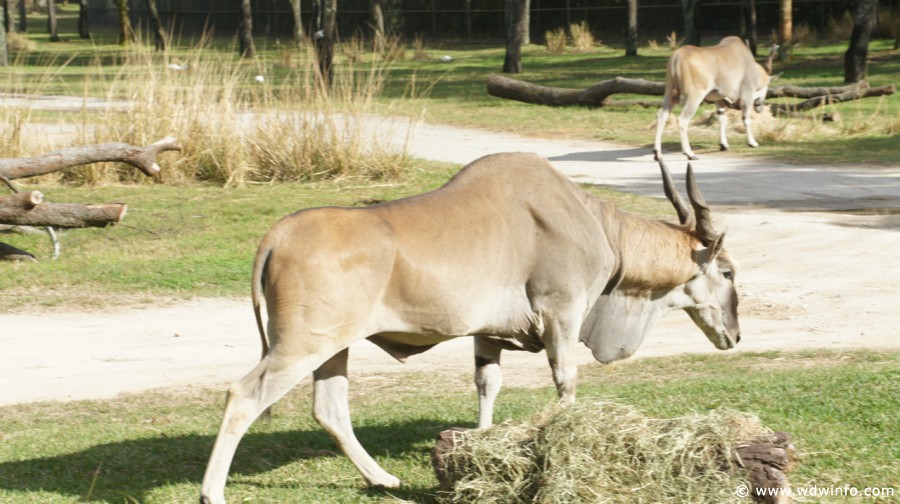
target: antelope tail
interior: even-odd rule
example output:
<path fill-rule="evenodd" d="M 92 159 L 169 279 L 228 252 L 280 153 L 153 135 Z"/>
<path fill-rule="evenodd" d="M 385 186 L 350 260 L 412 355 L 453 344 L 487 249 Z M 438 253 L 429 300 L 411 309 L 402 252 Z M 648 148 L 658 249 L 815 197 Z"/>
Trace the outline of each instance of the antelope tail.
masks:
<path fill-rule="evenodd" d="M 677 50 L 669 59 L 666 73 L 665 92 L 665 98 L 669 100 L 672 105 L 678 105 L 680 98 L 680 91 L 678 83 L 681 82 L 681 67 L 680 63 L 681 53 Z"/>
<path fill-rule="evenodd" d="M 262 345 L 262 358 L 265 358 L 269 350 L 269 341 L 263 324 L 260 307 L 260 297 L 263 290 L 263 283 L 266 273 L 268 264 L 272 251 L 271 247 L 261 246 L 254 260 L 251 285 L 251 296 L 254 313 Z"/>

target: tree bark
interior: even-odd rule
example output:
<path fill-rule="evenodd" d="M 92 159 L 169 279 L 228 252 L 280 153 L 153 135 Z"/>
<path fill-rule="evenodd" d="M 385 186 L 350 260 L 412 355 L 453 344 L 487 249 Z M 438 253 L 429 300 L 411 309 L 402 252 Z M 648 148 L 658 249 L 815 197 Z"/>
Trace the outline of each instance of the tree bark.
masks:
<path fill-rule="evenodd" d="M 896 90 L 894 85 L 887 85 L 874 88 L 866 88 L 864 87 L 850 90 L 836 94 L 827 94 L 822 96 L 818 96 L 802 102 L 794 104 L 773 103 L 769 104 L 770 110 L 775 115 L 806 111 L 825 105 L 866 98 L 889 95 L 893 94 Z"/>
<path fill-rule="evenodd" d="M 292 40 L 296 48 L 300 48 L 302 44 L 303 34 L 304 36 L 302 21 L 300 0 L 290 0 L 293 21 L 292 30 Z"/>
<path fill-rule="evenodd" d="M 324 90 L 330 89 L 333 82 L 333 69 L 334 47 L 336 35 L 336 24 L 337 0 L 315 0 L 314 4 L 316 11 L 315 15 L 316 19 L 316 32 L 314 38 L 318 64 L 320 77 L 322 81 Z"/>
<path fill-rule="evenodd" d="M 373 33 L 374 51 L 381 54 L 384 50 L 385 36 L 385 29 L 383 11 L 383 0 L 370 0 L 370 7 Z"/>
<path fill-rule="evenodd" d="M 8 50 L 6 32 L 6 21 L 5 12 L 2 10 L 0 10 L 0 67 L 4 67 L 8 66 L 9 62 L 8 57 Z"/>
<path fill-rule="evenodd" d="M 853 29 L 844 61 L 844 82 L 851 83 L 866 79 L 867 67 L 868 46 L 876 24 L 877 0 L 858 0 Z"/>
<path fill-rule="evenodd" d="M 255 54 L 255 46 L 252 34 L 253 26 L 251 5 L 250 0 L 240 0 L 241 15 L 238 35 L 240 55 L 243 57 L 253 57 Z"/>
<path fill-rule="evenodd" d="M 638 56 L 638 0 L 626 0 L 626 13 L 627 17 L 626 30 L 626 56 Z"/>
<path fill-rule="evenodd" d="M 154 176 L 159 173 L 160 168 L 156 161 L 157 156 L 162 152 L 181 149 L 180 145 L 171 136 L 144 147 L 136 146 L 125 143 L 109 143 L 67 148 L 54 152 L 29 158 L 0 159 L 0 175 L 11 180 L 21 178 L 41 175 L 84 164 L 99 162 L 123 162 L 140 169 L 146 176 Z"/>
<path fill-rule="evenodd" d="M 47 30 L 50 36 L 49 39 L 50 42 L 58 42 L 61 40 L 58 34 L 58 29 L 57 16 L 55 4 L 55 0 L 47 0 L 48 18 Z"/>
<path fill-rule="evenodd" d="M 131 24 L 128 5 L 128 0 L 116 0 L 119 26 L 118 44 L 124 46 L 136 41 L 136 35 Z"/>
<path fill-rule="evenodd" d="M 146 5 L 151 23 L 151 27 L 154 33 L 155 47 L 157 51 L 167 51 L 167 36 L 158 12 L 156 0 L 146 0 Z"/>
<path fill-rule="evenodd" d="M 755 4 L 755 0 L 741 0 L 742 37 L 747 43 L 753 55 L 757 56 L 757 16 Z"/>
<path fill-rule="evenodd" d="M 19 9 L 18 7 L 19 15 L 19 32 L 24 33 L 27 31 L 27 17 L 26 0 L 19 0 Z"/>
<path fill-rule="evenodd" d="M 79 15 L 77 24 L 80 39 L 90 39 L 90 27 L 88 13 L 88 0 L 79 0 Z"/>
<path fill-rule="evenodd" d="M 698 24 L 699 16 L 699 11 L 701 0 L 681 0 L 684 20 L 685 32 L 685 43 L 692 45 L 699 46 L 701 42 Z"/>
<path fill-rule="evenodd" d="M 0 197 L 0 223 L 9 225 L 30 226 L 52 226 L 56 228 L 70 228 L 103 227 L 120 222 L 127 212 L 127 205 L 118 203 L 110 204 L 90 205 L 55 203 L 45 203 L 31 204 L 17 200 L 17 196 L 31 193 L 20 193 L 12 196 Z"/>
<path fill-rule="evenodd" d="M 779 9 L 780 13 L 778 34 L 779 44 L 783 47 L 788 47 L 792 39 L 792 0 L 779 0 Z"/>
<path fill-rule="evenodd" d="M 525 27 L 525 0 L 505 0 L 505 13 L 507 33 L 506 44 L 506 53 L 502 71 L 505 73 L 522 73 L 521 49 Z"/>
<path fill-rule="evenodd" d="M 15 30 L 15 25 L 13 17 L 9 7 L 9 3 L 13 0 L 2 0 L 2 10 L 3 22 L 5 33 L 13 33 Z"/>

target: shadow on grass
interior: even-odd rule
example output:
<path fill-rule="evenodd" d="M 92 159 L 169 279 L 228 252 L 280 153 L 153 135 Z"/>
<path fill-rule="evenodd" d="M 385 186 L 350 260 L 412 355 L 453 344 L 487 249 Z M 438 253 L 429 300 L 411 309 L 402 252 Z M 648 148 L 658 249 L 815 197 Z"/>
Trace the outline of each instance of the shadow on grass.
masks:
<path fill-rule="evenodd" d="M 89 492 L 95 477 L 97 482 L 94 498 L 120 500 L 126 495 L 143 502 L 154 489 L 175 484 L 188 484 L 196 486 L 198 492 L 215 437 L 210 435 L 186 434 L 124 441 L 98 445 L 81 451 L 57 456 L 0 463 L 0 492 L 49 492 L 65 497 L 84 498 Z M 310 430 L 247 434 L 241 441 L 229 475 L 251 476 L 267 472 L 297 461 L 319 458 L 345 457 L 323 430 Z M 385 456 L 396 457 L 419 452 L 427 460 L 429 450 L 421 448 L 423 440 L 431 440 L 442 430 L 449 427 L 447 419 L 419 419 L 413 421 L 356 427 L 354 432 L 373 457 Z M 435 491 L 433 487 L 406 487 L 400 490 L 390 490 L 391 495 L 420 501 Z M 378 496 L 384 492 L 359 486 L 360 495 Z M 455 425 L 470 425 L 463 421 Z"/>

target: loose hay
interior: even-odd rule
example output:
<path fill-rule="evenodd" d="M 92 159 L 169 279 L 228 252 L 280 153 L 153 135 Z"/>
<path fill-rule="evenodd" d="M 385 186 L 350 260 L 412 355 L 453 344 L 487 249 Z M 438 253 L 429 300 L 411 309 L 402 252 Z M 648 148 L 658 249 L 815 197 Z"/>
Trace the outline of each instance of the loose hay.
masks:
<path fill-rule="evenodd" d="M 456 434 L 454 449 L 442 459 L 447 465 L 446 493 L 440 498 L 447 503 L 572 503 L 740 502 L 733 492 L 747 480 L 736 469 L 734 447 L 769 432 L 755 416 L 726 409 L 668 419 L 649 418 L 630 406 L 607 402 L 582 402 L 565 408 L 553 407 L 526 423 L 505 423 L 484 431 L 472 431 Z"/>

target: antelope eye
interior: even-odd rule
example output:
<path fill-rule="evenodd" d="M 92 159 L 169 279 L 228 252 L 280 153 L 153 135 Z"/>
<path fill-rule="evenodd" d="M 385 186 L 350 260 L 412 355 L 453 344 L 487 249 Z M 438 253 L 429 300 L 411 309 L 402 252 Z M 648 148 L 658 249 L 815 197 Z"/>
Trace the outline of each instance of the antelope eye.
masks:
<path fill-rule="evenodd" d="M 722 273 L 725 279 L 726 279 L 733 282 L 734 280 L 734 272 L 731 270 L 726 270 L 722 272 Z"/>

